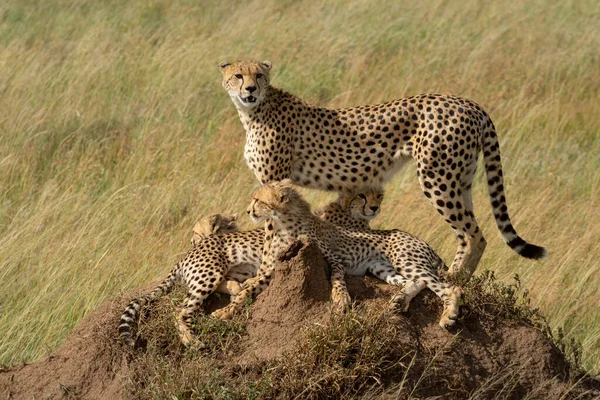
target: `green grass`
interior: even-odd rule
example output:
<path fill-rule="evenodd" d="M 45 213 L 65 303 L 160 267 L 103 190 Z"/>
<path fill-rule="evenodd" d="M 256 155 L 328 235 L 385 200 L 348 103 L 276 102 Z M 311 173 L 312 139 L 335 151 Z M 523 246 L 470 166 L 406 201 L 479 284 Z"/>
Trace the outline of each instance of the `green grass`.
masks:
<path fill-rule="evenodd" d="M 509 209 L 517 230 L 526 239 L 549 248 L 549 259 L 539 262 L 521 259 L 503 244 L 495 228 L 481 173 L 474 191 L 475 212 L 489 244 L 478 270 L 493 269 L 505 281 L 518 272 L 535 305 L 542 309 L 553 328 L 582 343 L 584 365 L 593 371 L 600 371 L 600 252 L 597 245 L 600 234 L 600 87 L 600 7 L 593 1 L 449 2 L 369 1 L 359 0 L 328 2 L 254 1 L 226 4 L 215 1 L 62 1 L 6 0 L 0 6 L 0 300 L 0 365 L 35 360 L 59 345 L 83 316 L 115 293 L 162 278 L 186 249 L 194 219 L 212 212 L 244 211 L 256 181 L 242 160 L 244 133 L 232 103 L 220 86 L 219 61 L 252 58 L 273 61 L 272 82 L 314 103 L 334 107 L 376 102 L 429 91 L 459 94 L 477 101 L 492 115 L 500 136 Z M 378 226 L 403 228 L 428 240 L 449 263 L 456 247 L 452 232 L 421 194 L 411 165 L 389 184 Z M 333 196 L 311 191 L 309 199 L 318 205 Z"/>

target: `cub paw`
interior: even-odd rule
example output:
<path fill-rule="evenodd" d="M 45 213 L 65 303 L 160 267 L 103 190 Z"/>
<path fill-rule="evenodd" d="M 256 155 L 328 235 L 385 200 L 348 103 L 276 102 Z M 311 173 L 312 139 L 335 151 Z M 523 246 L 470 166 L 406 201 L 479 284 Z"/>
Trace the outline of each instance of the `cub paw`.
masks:
<path fill-rule="evenodd" d="M 343 313 L 350 307 L 351 303 L 351 299 L 349 294 L 347 291 L 337 290 L 332 291 L 332 297 L 333 309 L 337 312 Z"/>
<path fill-rule="evenodd" d="M 235 296 L 239 294 L 243 289 L 242 285 L 239 282 L 235 281 L 227 281 L 227 289 L 230 295 Z"/>
<path fill-rule="evenodd" d="M 186 346 L 190 346 L 192 344 L 196 341 L 196 337 L 195 337 L 187 326 L 183 321 L 179 320 L 177 322 L 177 326 L 181 343 Z"/>
<path fill-rule="evenodd" d="M 411 299 L 406 295 L 403 292 L 392 297 L 390 301 L 388 306 L 391 311 L 398 312 L 407 312 L 409 308 L 410 302 Z"/>
<path fill-rule="evenodd" d="M 444 313 L 441 318 L 439 324 L 442 328 L 447 329 L 451 328 L 456 322 L 458 315 L 456 314 L 450 314 L 446 315 L 446 313 Z"/>
<path fill-rule="evenodd" d="M 255 276 L 255 277 L 245 280 L 244 282 L 240 284 L 240 291 L 243 290 L 248 289 L 258 284 L 260 279 L 258 276 Z"/>
<path fill-rule="evenodd" d="M 218 318 L 222 320 L 228 320 L 232 318 L 236 313 L 238 311 L 236 305 L 233 303 L 225 307 L 217 310 L 212 313 L 211 312 L 211 316 Z"/>

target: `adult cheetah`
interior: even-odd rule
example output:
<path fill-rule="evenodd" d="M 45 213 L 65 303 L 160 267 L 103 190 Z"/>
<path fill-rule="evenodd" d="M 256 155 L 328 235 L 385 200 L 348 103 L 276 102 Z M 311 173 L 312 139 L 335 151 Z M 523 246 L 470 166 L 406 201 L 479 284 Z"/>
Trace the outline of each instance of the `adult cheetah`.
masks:
<path fill-rule="evenodd" d="M 319 247 L 332 270 L 332 300 L 337 309 L 346 308 L 350 303 L 350 297 L 343 282 L 336 287 L 334 273 L 341 271 L 351 275 L 362 276 L 368 271 L 387 283 L 403 287 L 400 293 L 391 300 L 394 307 L 400 306 L 403 310 L 407 310 L 410 302 L 423 288 L 428 287 L 444 301 L 444 309 L 439 325 L 445 328 L 452 326 L 458 315 L 458 304 L 461 294 L 460 289 L 444 281 L 437 275 L 437 271 L 443 264 L 442 260 L 426 242 L 405 232 L 397 230 L 369 230 L 343 227 L 322 220 L 311 213 L 310 206 L 291 185 L 291 179 L 265 184 L 253 193 L 252 200 L 247 212 L 253 220 L 258 221 L 269 219 L 274 222 L 274 234 L 268 258 L 268 269 L 260 271 L 256 278 L 250 280 L 245 283 L 246 288 L 239 293 L 227 307 L 212 314 L 224 319 L 229 318 L 241 308 L 248 297 L 253 297 L 260 293 L 266 285 L 262 284 L 274 270 L 273 258 L 301 236 L 312 238 Z"/>
<path fill-rule="evenodd" d="M 498 139 L 491 118 L 480 106 L 470 100 L 450 95 L 424 94 L 400 99 L 381 104 L 339 109 L 329 109 L 312 105 L 293 95 L 270 85 L 271 62 L 240 61 L 221 63 L 222 84 L 234 103 L 246 132 L 245 160 L 261 184 L 290 178 L 298 185 L 318 189 L 344 191 L 360 191 L 379 186 L 390 179 L 411 158 L 416 160 L 418 178 L 424 194 L 452 228 L 457 238 L 458 248 L 449 272 L 456 273 L 460 271 L 468 277 L 474 272 L 486 246 L 486 242 L 479 228 L 473 212 L 471 189 L 479 153 L 483 152 L 489 194 L 497 226 L 506 244 L 524 258 L 539 259 L 547 256 L 544 248 L 526 242 L 518 236 L 510 221 L 504 191 L 502 168 Z"/>

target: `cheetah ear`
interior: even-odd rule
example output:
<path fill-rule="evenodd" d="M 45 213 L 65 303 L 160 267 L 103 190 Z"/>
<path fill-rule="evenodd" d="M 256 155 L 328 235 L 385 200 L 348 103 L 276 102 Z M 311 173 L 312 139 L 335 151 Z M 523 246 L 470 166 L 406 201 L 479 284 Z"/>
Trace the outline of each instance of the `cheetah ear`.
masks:
<path fill-rule="evenodd" d="M 281 189 L 278 194 L 278 199 L 279 203 L 284 204 L 288 202 L 292 196 L 293 190 L 291 187 L 287 186 Z"/>
<path fill-rule="evenodd" d="M 338 193 L 338 197 L 336 201 L 334 201 L 342 207 L 342 208 L 346 208 L 356 196 L 356 195 L 350 192 L 347 192 L 343 191 Z"/>
<path fill-rule="evenodd" d="M 288 178 L 287 178 L 280 181 L 280 185 L 283 187 L 291 187 L 293 186 L 293 182 L 292 179 Z"/>
<path fill-rule="evenodd" d="M 232 214 L 230 218 L 230 219 L 232 222 L 237 220 L 238 216 L 238 214 L 236 213 L 234 214 Z"/>
<path fill-rule="evenodd" d="M 219 66 L 222 73 L 224 73 L 224 71 L 226 67 L 231 65 L 231 63 L 229 62 L 223 62 L 219 63 Z"/>
<path fill-rule="evenodd" d="M 211 231 L 214 233 L 218 232 L 218 229 L 219 231 L 222 220 L 222 219 L 221 215 L 217 214 L 213 215 L 212 214 L 210 221 L 211 227 Z"/>
<path fill-rule="evenodd" d="M 267 60 L 260 62 L 259 65 L 263 68 L 268 71 L 271 69 L 272 65 L 273 64 L 269 61 L 265 61 Z"/>

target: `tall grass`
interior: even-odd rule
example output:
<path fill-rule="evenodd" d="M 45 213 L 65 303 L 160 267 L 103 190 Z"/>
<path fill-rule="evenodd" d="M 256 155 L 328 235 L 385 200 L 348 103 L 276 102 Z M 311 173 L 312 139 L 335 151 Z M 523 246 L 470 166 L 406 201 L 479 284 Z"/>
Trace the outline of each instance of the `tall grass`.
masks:
<path fill-rule="evenodd" d="M 600 371 L 600 252 L 597 246 L 600 235 L 600 62 L 600 10 L 594 1 L 447 2 L 371 1 L 252 1 L 223 3 L 218 1 L 67 1 L 5 0 L 0 8 L 0 365 L 35 360 L 61 343 L 81 318 L 113 294 L 162 278 L 186 249 L 193 220 L 210 212 L 243 211 L 256 181 L 242 160 L 244 133 L 231 101 L 221 88 L 217 62 L 247 58 L 273 61 L 272 82 L 317 104 L 335 107 L 377 102 L 428 91 L 454 93 L 478 101 L 492 116 L 500 134 L 509 210 L 521 236 L 550 250 L 549 258 L 539 263 L 521 259 L 502 243 L 495 228 L 481 173 L 474 191 L 475 212 L 489 244 L 479 269 L 492 268 L 505 280 L 517 273 L 551 323 L 582 344 L 584 365 Z M 456 247 L 452 232 L 421 194 L 411 165 L 389 184 L 378 226 L 403 228 L 428 240 L 450 263 Z M 309 199 L 318 205 L 333 196 L 310 191 Z"/>

